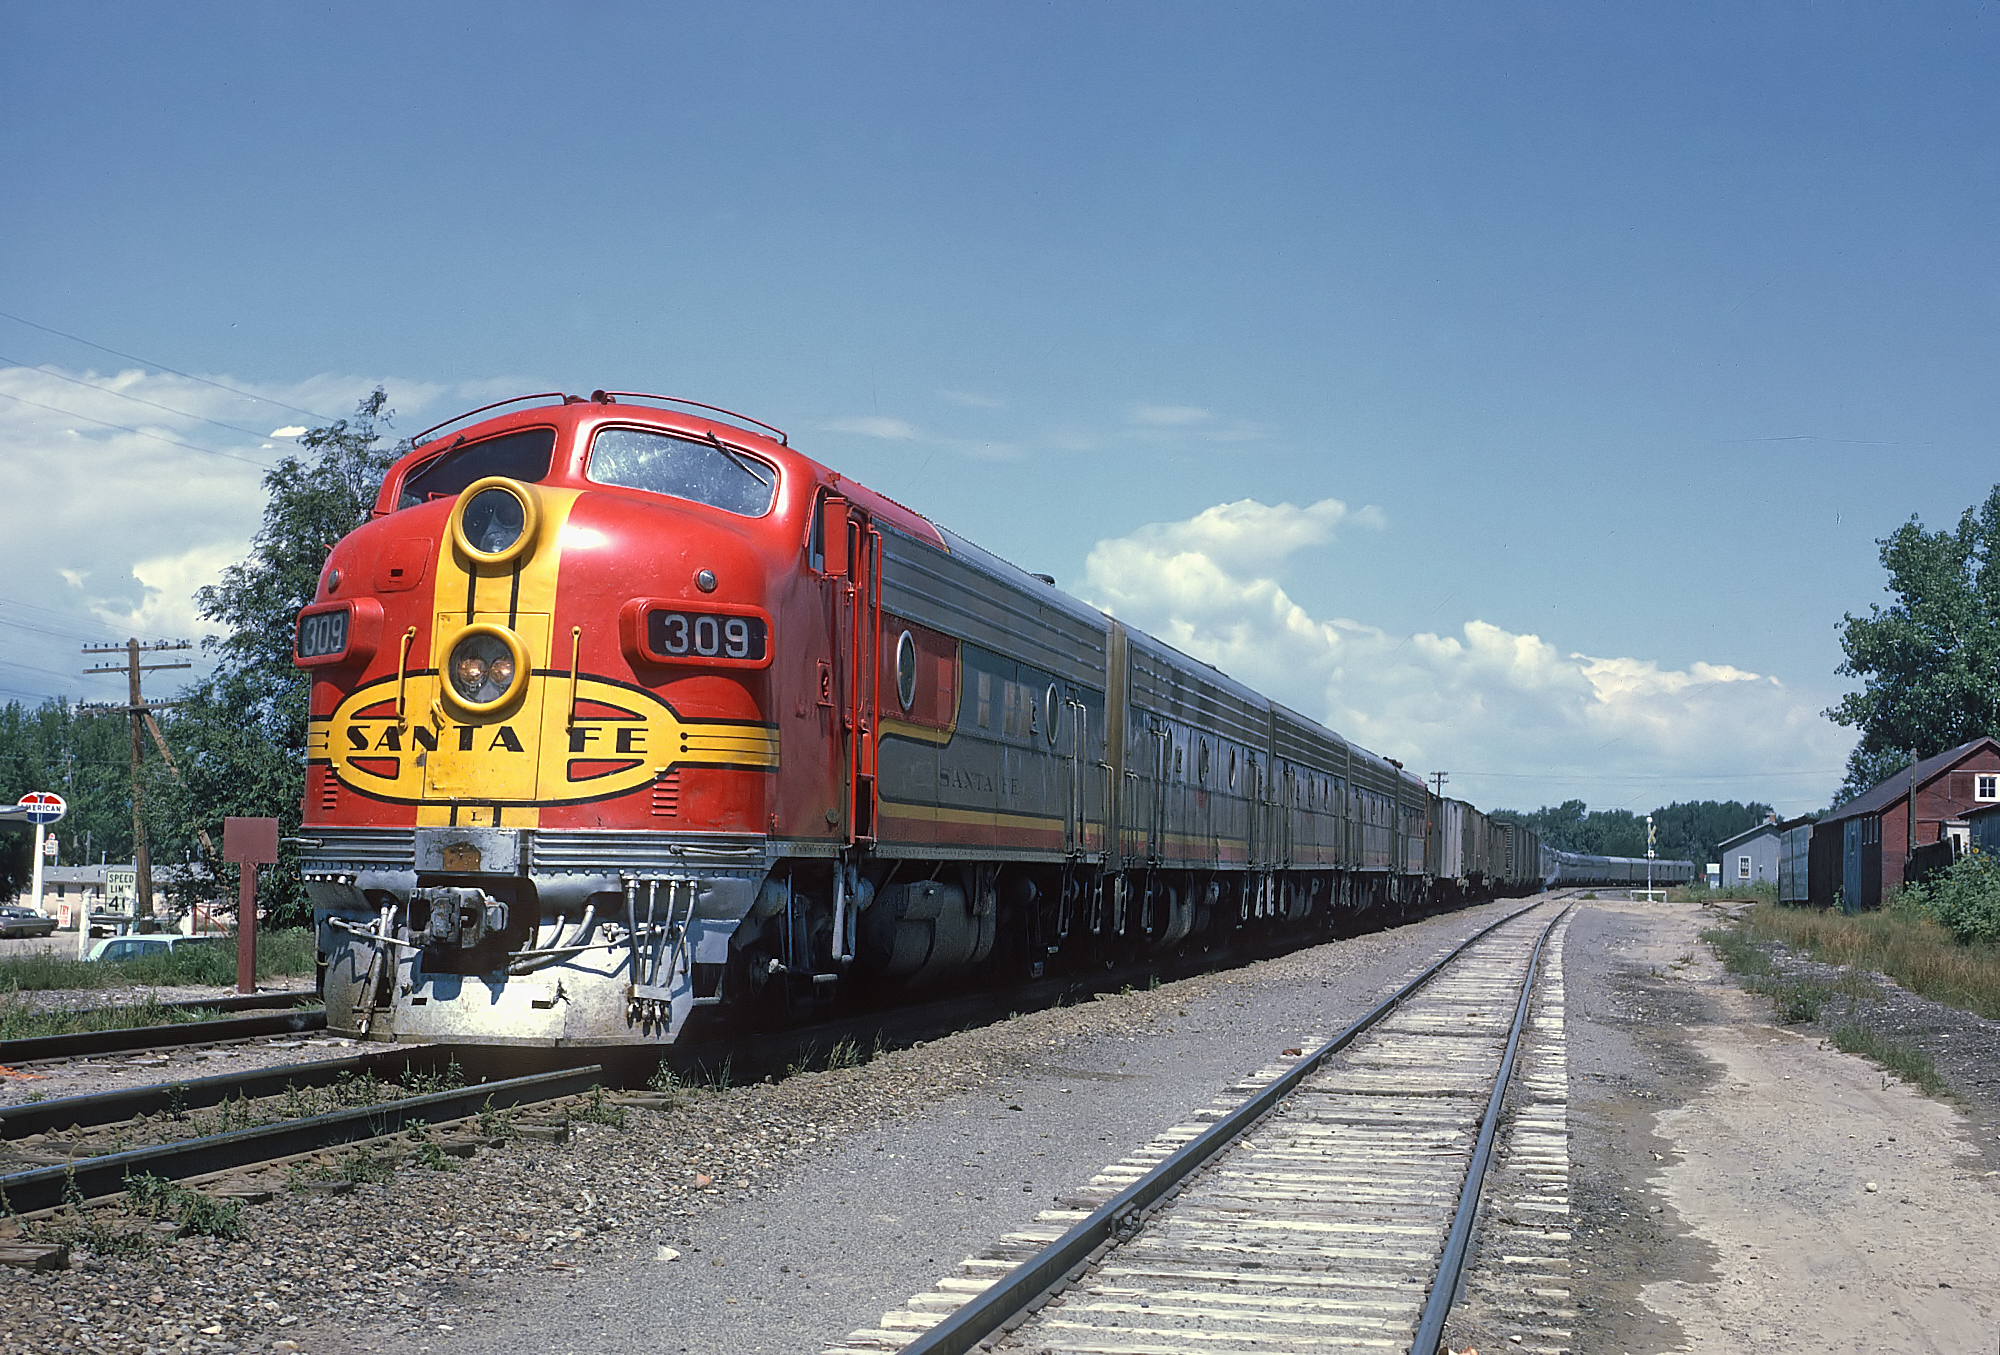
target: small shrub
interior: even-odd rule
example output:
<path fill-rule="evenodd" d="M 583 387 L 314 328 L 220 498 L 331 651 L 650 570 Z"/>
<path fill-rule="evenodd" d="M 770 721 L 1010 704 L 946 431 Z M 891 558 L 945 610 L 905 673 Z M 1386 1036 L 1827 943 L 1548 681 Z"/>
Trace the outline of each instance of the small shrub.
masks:
<path fill-rule="evenodd" d="M 1929 918 L 1943 926 L 1960 944 L 2000 943 L 2000 861 L 1985 853 L 1974 851 L 1959 859 L 1939 875 L 1924 884 L 1905 887 L 1889 904 L 1893 911 Z"/>

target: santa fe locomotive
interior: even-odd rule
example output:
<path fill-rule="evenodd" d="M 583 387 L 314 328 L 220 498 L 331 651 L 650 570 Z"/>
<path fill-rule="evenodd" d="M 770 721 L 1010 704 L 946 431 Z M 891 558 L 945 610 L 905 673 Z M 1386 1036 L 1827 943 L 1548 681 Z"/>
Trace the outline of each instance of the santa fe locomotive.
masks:
<path fill-rule="evenodd" d="M 698 1007 L 795 1018 L 826 1006 L 1204 945 L 1239 927 L 1320 936 L 1358 915 L 1540 887 L 1544 856 L 1532 832 L 1429 794 L 1424 781 L 792 450 L 781 431 L 683 400 L 603 392 L 527 398 L 458 432 L 425 437 L 387 473 L 371 518 L 334 547 L 296 630 L 296 660 L 312 676 L 303 866 L 316 913 L 329 1026 L 375 1038 L 593 1045 L 672 1042 Z"/>

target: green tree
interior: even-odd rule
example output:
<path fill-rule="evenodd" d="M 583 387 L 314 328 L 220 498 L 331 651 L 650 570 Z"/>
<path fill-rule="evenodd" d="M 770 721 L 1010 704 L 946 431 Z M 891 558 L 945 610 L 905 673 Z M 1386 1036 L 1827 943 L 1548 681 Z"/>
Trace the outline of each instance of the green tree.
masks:
<path fill-rule="evenodd" d="M 385 471 L 402 449 L 380 446 L 391 417 L 382 388 L 360 401 L 354 416 L 302 435 L 306 457 L 288 456 L 263 477 L 268 500 L 248 558 L 226 570 L 220 583 L 201 589 L 196 598 L 199 614 L 226 627 L 222 637 L 207 642 L 220 659 L 213 675 L 193 685 L 167 719 L 168 736 L 185 781 L 157 777 L 150 794 L 159 797 L 167 858 L 201 854 L 219 881 L 234 875 L 204 853 L 197 831 L 206 828 L 218 853 L 222 845 L 222 819 L 231 815 L 277 817 L 283 836 L 295 836 L 300 822 L 310 681 L 292 662 L 294 619 L 316 594 L 320 571 L 330 547 L 367 518 Z M 310 917 L 293 847 L 282 843 L 280 864 L 264 875 L 259 894 L 274 923 L 292 926 Z"/>
<path fill-rule="evenodd" d="M 32 710 L 15 701 L 0 708 L 0 803 L 13 803 L 26 791 L 57 791 L 68 801 L 69 812 L 54 832 L 60 844 L 59 865 L 131 858 L 129 756 L 124 715 L 93 713 L 51 698 Z M 0 896 L 24 886 L 31 877 L 32 829 L 11 825 L 0 831 Z"/>
<path fill-rule="evenodd" d="M 1917 757 L 1930 756 L 2000 728 L 2000 484 L 1980 504 L 1965 510 L 1955 529 L 1927 532 L 1915 516 L 1878 544 L 1893 603 L 1871 605 L 1867 616 L 1845 615 L 1840 629 L 1845 661 L 1835 670 L 1864 684 L 1825 713 L 1836 722 L 1861 730 L 1839 798 L 1846 801 Z"/>
<path fill-rule="evenodd" d="M 1671 803 L 1654 811 L 1657 849 L 1661 858 L 1692 861 L 1698 867 L 1718 859 L 1716 844 L 1768 820 L 1774 812 L 1770 805 L 1760 803 L 1699 801 Z"/>
<path fill-rule="evenodd" d="M 1580 798 L 1532 811 L 1495 810 L 1494 817 L 1516 819 L 1535 829 L 1545 845 L 1560 850 L 1602 856 L 1643 857 L 1646 850 L 1645 817 L 1623 809 L 1591 811 Z M 1763 821 L 1773 813 L 1770 806 L 1758 803 L 1700 801 L 1670 804 L 1653 811 L 1656 848 L 1660 859 L 1691 860 L 1699 866 L 1715 858 L 1715 844 Z"/>

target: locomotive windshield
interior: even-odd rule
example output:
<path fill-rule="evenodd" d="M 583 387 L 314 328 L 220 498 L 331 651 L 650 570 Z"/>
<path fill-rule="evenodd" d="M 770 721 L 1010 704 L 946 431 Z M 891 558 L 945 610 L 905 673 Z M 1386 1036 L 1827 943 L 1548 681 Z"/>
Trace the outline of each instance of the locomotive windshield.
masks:
<path fill-rule="evenodd" d="M 542 428 L 521 431 L 453 448 L 408 472 L 403 482 L 397 507 L 408 508 L 434 499 L 455 497 L 473 482 L 489 476 L 505 476 L 522 482 L 539 482 L 549 474 L 556 434 L 554 429 Z"/>
<path fill-rule="evenodd" d="M 756 517 L 768 512 L 775 496 L 777 476 L 774 467 L 713 443 L 631 428 L 607 428 L 596 434 L 586 474 L 600 484 L 633 488 L 701 503 L 743 516 Z"/>

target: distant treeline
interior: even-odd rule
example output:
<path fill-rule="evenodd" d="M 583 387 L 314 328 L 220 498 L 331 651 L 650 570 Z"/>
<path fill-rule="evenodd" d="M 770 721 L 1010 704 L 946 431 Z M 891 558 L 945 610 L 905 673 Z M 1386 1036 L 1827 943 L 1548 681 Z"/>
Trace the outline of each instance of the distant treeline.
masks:
<path fill-rule="evenodd" d="M 1557 806 L 1528 811 L 1502 809 L 1493 811 L 1493 817 L 1517 819 L 1536 829 L 1545 845 L 1561 850 L 1604 856 L 1643 857 L 1646 849 L 1646 816 L 1622 809 L 1590 811 L 1583 800 L 1569 800 Z M 1771 806 L 1760 803 L 1702 801 L 1670 804 L 1653 811 L 1658 857 L 1692 861 L 1699 867 L 1717 859 L 1717 844 L 1764 821 L 1773 812 Z"/>

